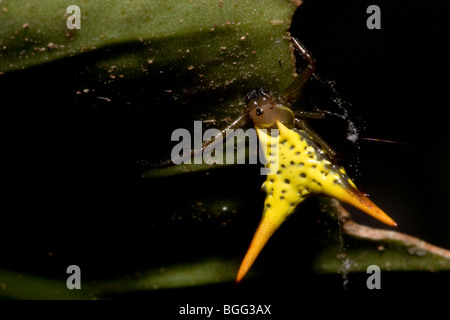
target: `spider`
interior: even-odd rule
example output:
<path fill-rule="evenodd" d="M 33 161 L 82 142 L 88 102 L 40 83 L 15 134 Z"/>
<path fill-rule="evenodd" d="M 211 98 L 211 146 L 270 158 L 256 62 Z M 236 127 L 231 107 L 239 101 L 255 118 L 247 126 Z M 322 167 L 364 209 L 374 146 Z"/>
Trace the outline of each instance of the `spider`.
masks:
<path fill-rule="evenodd" d="M 316 65 L 315 60 L 312 55 L 298 39 L 292 38 L 293 45 L 307 64 L 285 91 L 276 99 L 270 92 L 263 89 L 256 89 L 247 94 L 244 113 L 212 140 L 204 145 L 200 150 L 192 150 L 190 154 L 181 157 L 195 156 L 218 141 L 220 137 L 225 137 L 226 130 L 240 128 L 252 122 L 265 153 L 268 157 L 266 167 L 277 168 L 268 174 L 262 188 L 266 192 L 266 196 L 261 220 L 238 272 L 235 283 L 239 283 L 248 271 L 271 236 L 296 209 L 298 205 L 311 195 L 323 195 L 332 197 L 349 204 L 365 212 L 389 226 L 396 227 L 397 223 L 370 200 L 367 195 L 361 192 L 347 174 L 344 168 L 338 165 L 335 160 L 336 152 L 315 132 L 306 123 L 306 118 L 323 118 L 324 114 L 320 112 L 299 111 L 297 119 L 289 107 L 299 96 L 306 82 L 313 76 Z M 167 161 L 164 165 L 174 164 L 172 159 Z M 277 152 L 272 152 L 273 147 Z"/>

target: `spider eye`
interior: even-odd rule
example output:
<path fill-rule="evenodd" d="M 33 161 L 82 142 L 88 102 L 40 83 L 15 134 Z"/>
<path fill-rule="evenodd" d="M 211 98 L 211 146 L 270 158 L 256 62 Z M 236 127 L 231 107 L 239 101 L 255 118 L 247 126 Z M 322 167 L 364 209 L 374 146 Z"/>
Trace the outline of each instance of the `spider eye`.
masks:
<path fill-rule="evenodd" d="M 273 96 L 269 93 L 261 89 L 257 89 L 249 93 L 246 98 L 246 111 L 256 125 L 269 125 L 274 124 L 277 117 L 278 112 L 276 106 L 276 102 Z"/>

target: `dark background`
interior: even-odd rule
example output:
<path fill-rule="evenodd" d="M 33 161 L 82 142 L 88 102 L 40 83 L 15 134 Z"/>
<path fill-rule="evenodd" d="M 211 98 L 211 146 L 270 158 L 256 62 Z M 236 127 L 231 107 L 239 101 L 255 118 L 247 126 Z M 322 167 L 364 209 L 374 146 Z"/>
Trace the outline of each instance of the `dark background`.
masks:
<path fill-rule="evenodd" d="M 447 235 L 450 224 L 450 204 L 445 200 L 448 190 L 450 154 L 447 128 L 446 105 L 446 95 L 449 46 L 446 37 L 445 19 L 441 8 L 433 2 L 405 1 L 376 1 L 320 1 L 306 1 L 294 18 L 293 32 L 315 55 L 318 67 L 317 73 L 326 78 L 334 80 L 341 97 L 350 103 L 349 112 L 362 129 L 360 136 L 398 142 L 393 144 L 363 140 L 359 141 L 360 150 L 351 156 L 354 165 L 353 172 L 357 185 L 366 192 L 399 223 L 401 231 L 418 236 L 438 245 L 449 247 L 450 239 Z M 366 8 L 373 3 L 381 8 L 381 30 L 370 30 L 366 28 Z M 329 141 L 334 135 L 346 136 L 332 131 Z M 320 131 L 326 137 L 327 132 Z"/>
<path fill-rule="evenodd" d="M 116 99 L 105 108 L 99 99 L 76 95 L 76 91 L 95 85 L 82 70 L 83 60 L 58 62 L 0 78 L 2 97 L 2 116 L 3 204 L 0 239 L 3 244 L 1 266 L 9 269 L 65 279 L 65 268 L 72 263 L 80 265 L 86 279 L 119 275 L 147 265 L 149 252 L 167 262 L 196 258 L 200 253 L 192 248 L 202 247 L 202 253 L 213 253 L 217 247 L 226 255 L 232 255 L 238 245 L 245 249 L 260 217 L 259 209 L 246 218 L 236 218 L 233 228 L 237 228 L 236 238 L 219 244 L 213 241 L 206 244 L 204 240 L 230 236 L 214 222 L 203 224 L 183 220 L 184 224 L 174 224 L 164 218 L 165 208 L 156 208 L 156 216 L 148 217 L 149 195 L 156 191 L 162 201 L 180 206 L 192 196 L 191 186 L 211 183 L 207 177 L 187 181 L 169 180 L 153 185 L 139 179 L 140 140 L 136 137 L 148 123 L 142 119 L 142 113 Z M 448 36 L 444 10 L 433 2 L 405 1 L 333 1 L 307 0 L 294 17 L 292 31 L 316 57 L 320 78 L 334 80 L 339 94 L 345 101 L 351 117 L 360 125 L 361 136 L 399 142 L 387 143 L 360 140 L 357 148 L 343 159 L 361 190 L 371 194 L 373 200 L 399 223 L 401 231 L 450 249 L 450 206 L 447 200 L 450 161 L 446 114 L 448 83 Z M 297 298 L 281 299 L 290 290 L 320 298 L 323 294 L 335 297 L 353 298 L 362 292 L 376 298 L 411 290 L 418 294 L 437 290 L 448 283 L 448 274 L 394 273 L 383 275 L 384 291 L 368 293 L 365 289 L 366 275 L 353 275 L 354 291 L 343 292 L 341 276 L 293 276 L 290 282 L 275 279 L 251 280 L 242 284 L 239 290 L 232 284 L 124 295 L 123 298 L 146 298 L 180 305 L 192 301 L 213 301 L 217 304 L 239 301 L 243 303 L 274 304 L 273 310 L 290 312 L 296 309 Z M 225 195 L 232 192 L 263 198 L 259 190 L 261 181 L 247 182 L 230 190 L 224 187 L 217 189 Z M 341 141 L 345 146 L 345 131 L 330 131 L 325 122 L 316 124 L 318 132 L 339 149 Z M 366 9 L 371 3 L 381 7 L 381 30 L 368 30 Z M 105 96 L 134 95 L 133 87 L 106 87 L 100 84 Z M 308 95 L 312 101 L 320 101 L 320 90 L 311 85 Z M 166 122 L 150 121 L 151 129 L 157 132 Z M 374 221 L 359 214 L 354 219 L 368 225 Z M 273 250 L 282 258 L 282 237 Z M 144 104 L 146 97 L 134 96 L 132 102 Z M 219 179 L 229 179 L 226 171 L 215 175 Z M 254 224 L 238 228 L 239 223 L 250 221 Z M 156 223 L 164 226 L 158 230 L 148 227 Z M 295 226 L 286 229 L 286 233 L 298 230 Z M 293 218 L 298 227 L 302 218 Z M 178 245 L 171 245 L 175 237 Z M 209 188 L 203 187 L 206 196 Z"/>

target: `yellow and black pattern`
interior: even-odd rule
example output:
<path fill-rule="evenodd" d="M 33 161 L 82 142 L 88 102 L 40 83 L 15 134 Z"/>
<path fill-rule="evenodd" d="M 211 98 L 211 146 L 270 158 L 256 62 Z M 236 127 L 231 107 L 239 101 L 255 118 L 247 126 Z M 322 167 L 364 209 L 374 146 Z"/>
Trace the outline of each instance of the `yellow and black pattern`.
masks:
<path fill-rule="evenodd" d="M 288 128 L 279 121 L 276 122 L 279 133 L 277 137 L 269 135 L 267 131 L 255 126 L 263 149 L 268 158 L 267 168 L 272 169 L 263 185 L 263 189 L 266 193 L 263 216 L 239 271 L 236 281 L 239 282 L 249 269 L 260 252 L 270 237 L 296 208 L 304 200 L 310 195 L 326 195 L 350 204 L 389 225 L 396 226 L 395 222 L 362 193 L 356 187 L 343 168 L 331 162 L 327 155 L 315 144 L 313 140 L 306 132 Z"/>

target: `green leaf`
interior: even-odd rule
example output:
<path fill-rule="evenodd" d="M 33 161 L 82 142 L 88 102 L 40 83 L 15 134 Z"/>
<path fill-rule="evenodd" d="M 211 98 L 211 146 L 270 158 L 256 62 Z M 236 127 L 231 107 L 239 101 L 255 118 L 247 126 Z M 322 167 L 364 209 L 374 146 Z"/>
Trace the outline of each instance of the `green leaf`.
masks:
<path fill-rule="evenodd" d="M 193 120 L 210 120 L 221 122 L 218 127 L 224 127 L 228 121 L 241 114 L 243 106 L 243 97 L 253 88 L 263 87 L 278 94 L 291 83 L 294 70 L 288 30 L 296 5 L 291 1 L 209 1 L 108 1 L 90 1 L 81 3 L 81 29 L 68 30 L 66 24 L 66 4 L 56 0 L 37 3 L 27 0 L 2 2 L 4 10 L 0 11 L 0 75 L 63 59 L 70 59 L 81 66 L 80 73 L 90 73 L 94 83 L 106 83 L 110 89 L 97 98 L 108 101 L 120 99 L 112 86 L 116 85 L 121 91 L 136 79 L 139 86 L 149 99 L 147 108 L 152 108 L 153 118 L 167 122 L 174 118 L 173 124 L 169 123 L 165 137 L 176 128 L 183 127 L 191 130 Z M 170 159 L 170 149 L 161 149 L 161 155 L 146 158 L 155 162 Z M 161 170 L 157 175 L 184 171 L 184 167 Z M 82 95 L 94 92 L 92 87 L 77 92 Z M 206 170 L 201 166 L 191 166 L 189 171 Z M 153 141 L 147 141 L 149 150 Z"/>
<path fill-rule="evenodd" d="M 99 65 L 106 69 L 112 65 L 117 65 L 115 72 L 128 75 L 146 73 L 143 69 L 156 70 L 160 67 L 170 64 L 185 71 L 191 66 L 197 71 L 205 70 L 205 76 L 212 71 L 209 67 L 222 70 L 215 78 L 203 83 L 213 88 L 230 82 L 232 78 L 226 77 L 227 73 L 242 70 L 241 74 L 234 75 L 237 79 L 247 72 L 247 77 L 255 77 L 268 76 L 274 80 L 283 75 L 278 65 L 278 59 L 287 64 L 282 71 L 290 66 L 289 53 L 285 49 L 289 40 L 286 36 L 295 5 L 288 1 L 170 1 L 93 1 L 83 1 L 79 6 L 81 10 L 81 29 L 68 30 L 66 21 L 70 14 L 66 13 L 67 3 L 56 0 L 51 0 L 37 3 L 29 0 L 2 1 L 0 15 L 0 25 L 2 41 L 0 69 L 4 73 L 17 70 L 67 57 L 94 52 L 113 46 L 133 43 L 142 45 L 146 54 L 140 55 L 135 52 L 124 53 L 118 57 L 107 57 Z M 248 65 L 247 61 L 253 61 L 253 68 Z M 273 59 L 270 63 L 267 54 Z"/>

